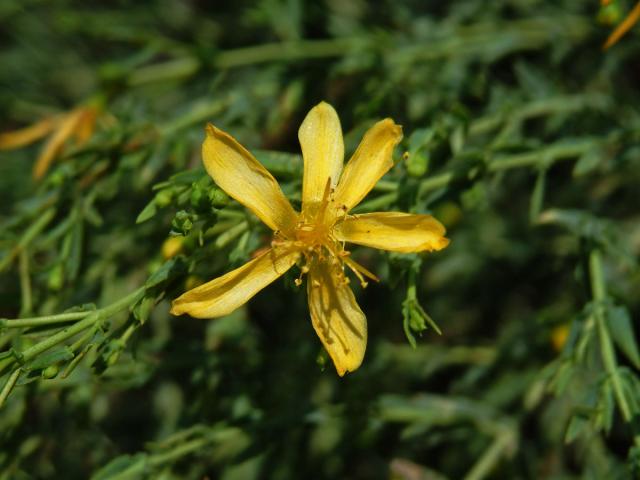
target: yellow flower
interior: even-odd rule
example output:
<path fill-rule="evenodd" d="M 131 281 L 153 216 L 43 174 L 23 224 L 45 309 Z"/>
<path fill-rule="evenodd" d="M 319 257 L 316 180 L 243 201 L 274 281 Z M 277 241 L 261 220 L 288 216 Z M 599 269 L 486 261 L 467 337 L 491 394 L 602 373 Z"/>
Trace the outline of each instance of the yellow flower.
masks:
<path fill-rule="evenodd" d="M 302 275 L 308 275 L 307 292 L 312 324 L 341 376 L 360 367 L 364 355 L 367 339 L 366 318 L 357 303 L 344 270 L 345 266 L 352 270 L 364 287 L 367 278 L 378 280 L 373 274 L 352 259 L 345 247 L 346 242 L 397 252 L 415 252 L 439 250 L 448 245 L 444 227 L 431 216 L 392 212 L 355 215 L 348 214 L 368 193 L 382 176 L 393 166 L 392 151 L 402 138 L 402 129 L 390 119 L 379 121 L 365 135 L 355 153 L 343 169 L 344 144 L 340 122 L 336 112 L 329 104 L 322 102 L 309 112 L 298 131 L 304 162 L 301 213 L 296 212 L 285 197 L 273 176 L 244 148 L 231 136 L 211 125 L 207 126 L 203 150 L 203 159 L 206 170 L 219 187 L 258 216 L 274 233 L 270 248 L 241 267 L 185 293 L 173 302 L 171 313 L 177 315 L 185 313 L 198 318 L 212 318 L 229 314 L 299 262 L 301 273 L 296 283 L 300 286 Z"/>
<path fill-rule="evenodd" d="M 30 126 L 14 131 L 0 134 L 0 150 L 8 150 L 20 148 L 30 144 L 51 133 L 51 136 L 44 146 L 36 161 L 32 172 L 35 179 L 39 179 L 43 177 L 56 157 L 61 154 L 68 139 L 75 137 L 76 144 L 80 145 L 87 141 L 93 133 L 98 112 L 98 108 L 94 106 L 83 106 L 74 109 L 69 112 L 48 117 Z"/>

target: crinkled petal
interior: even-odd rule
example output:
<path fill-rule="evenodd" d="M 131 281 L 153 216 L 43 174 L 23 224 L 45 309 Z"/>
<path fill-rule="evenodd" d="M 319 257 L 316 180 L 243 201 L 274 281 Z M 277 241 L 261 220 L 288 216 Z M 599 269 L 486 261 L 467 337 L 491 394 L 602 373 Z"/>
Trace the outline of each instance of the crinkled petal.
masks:
<path fill-rule="evenodd" d="M 282 192 L 276 180 L 253 155 L 244 148 L 230 135 L 209 124 L 206 130 L 206 138 L 203 144 L 203 162 L 207 171 L 219 187 L 226 191 L 229 195 L 248 208 L 274 231 L 292 232 L 297 222 L 297 214 Z"/>
<path fill-rule="evenodd" d="M 30 144 L 38 140 L 51 132 L 56 126 L 60 119 L 58 116 L 53 116 L 44 119 L 32 125 L 18 130 L 2 133 L 0 133 L 0 150 L 7 150 L 16 149 Z"/>
<path fill-rule="evenodd" d="M 294 265 L 299 255 L 299 252 L 279 252 L 271 249 L 239 268 L 187 292 L 172 302 L 171 314 L 175 315 L 188 314 L 193 317 L 200 318 L 213 318 L 227 315 L 245 303 L 257 293 L 282 275 Z"/>
<path fill-rule="evenodd" d="M 39 155 L 33 168 L 33 176 L 36 180 L 42 178 L 46 173 L 55 159 L 61 152 L 67 140 L 72 137 L 78 125 L 82 118 L 82 109 L 76 109 L 67 114 L 56 128 L 55 132 L 44 145 Z"/>
<path fill-rule="evenodd" d="M 338 208 L 348 211 L 358 204 L 369 192 L 383 175 L 393 166 L 392 152 L 394 148 L 402 138 L 402 128 L 390 119 L 385 119 L 378 122 L 367 131 L 356 151 L 345 167 L 335 192 L 335 200 Z"/>
<path fill-rule="evenodd" d="M 446 232 L 445 228 L 440 222 L 430 215 L 395 212 L 381 212 L 350 216 L 334 227 L 334 234 L 336 239 L 379 249 L 405 253 L 438 250 L 445 248 L 449 243 L 449 239 L 444 237 Z"/>
<path fill-rule="evenodd" d="M 366 348 L 367 338 L 367 325 L 365 316 L 359 307 L 351 289 L 335 266 L 322 262 L 313 263 L 309 272 L 307 291 L 309 307 L 313 326 L 315 330 L 333 361 L 339 375 L 356 370 L 362 362 Z"/>
<path fill-rule="evenodd" d="M 321 202 L 328 180 L 332 189 L 337 184 L 342 168 L 344 157 L 344 146 L 341 126 L 339 118 L 333 107 L 326 102 L 322 102 L 310 110 L 299 129 L 298 134 L 304 161 L 303 188 L 302 193 L 303 209 Z"/>
<path fill-rule="evenodd" d="M 95 129 L 98 112 L 95 108 L 90 107 L 82 108 L 82 114 L 77 128 L 75 132 L 75 138 L 79 145 L 83 144 L 89 140 L 93 134 Z"/>

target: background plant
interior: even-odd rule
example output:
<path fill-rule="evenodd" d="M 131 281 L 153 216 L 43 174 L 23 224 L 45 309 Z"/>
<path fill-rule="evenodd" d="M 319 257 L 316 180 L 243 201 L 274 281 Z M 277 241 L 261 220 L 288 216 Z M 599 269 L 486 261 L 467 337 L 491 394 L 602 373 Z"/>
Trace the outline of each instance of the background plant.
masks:
<path fill-rule="evenodd" d="M 42 180 L 31 180 L 38 144 L 0 154 L 0 478 L 245 478 L 633 478 L 638 468 L 639 357 L 634 325 L 639 309 L 637 184 L 640 180 L 637 35 L 632 32 L 604 54 L 601 44 L 617 19 L 586 2 L 501 1 L 429 2 L 316 2 L 265 0 L 216 6 L 188 1 L 114 2 L 97 6 L 66 0 L 51 2 L 6 0 L 0 4 L 0 129 L 6 132 L 89 105 L 98 109 L 96 128 L 86 143 L 66 142 Z M 209 322 L 168 316 L 168 301 L 192 286 L 242 263 L 269 238 L 259 223 L 213 185 L 201 167 L 199 150 L 207 120 L 230 132 L 260 157 L 294 202 L 299 201 L 301 164 L 295 131 L 308 108 L 324 98 L 341 114 L 348 153 L 375 119 L 388 115 L 404 126 L 405 136 L 394 167 L 359 210 L 393 209 L 434 214 L 447 225 L 452 246 L 427 258 L 357 250 L 358 260 L 374 269 L 384 281 L 357 293 L 370 322 L 370 344 L 362 369 L 342 380 L 335 375 L 307 319 L 306 306 L 292 280 L 271 286 L 233 316 Z M 613 2 L 621 12 L 632 5 Z"/>

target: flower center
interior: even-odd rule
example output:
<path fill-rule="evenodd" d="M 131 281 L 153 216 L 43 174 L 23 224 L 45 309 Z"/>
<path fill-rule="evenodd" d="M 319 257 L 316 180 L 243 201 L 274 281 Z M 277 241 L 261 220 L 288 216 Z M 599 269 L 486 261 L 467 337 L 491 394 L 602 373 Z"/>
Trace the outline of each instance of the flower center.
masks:
<path fill-rule="evenodd" d="M 366 277 L 378 282 L 378 278 L 364 267 L 350 258 L 350 252 L 345 249 L 344 244 L 333 237 L 333 229 L 340 216 L 336 208 L 332 190 L 328 181 L 321 202 L 316 204 L 304 205 L 300 218 L 292 238 L 283 237 L 281 233 L 276 232 L 272 244 L 273 249 L 282 248 L 289 250 L 297 250 L 304 256 L 304 262 L 301 268 L 301 273 L 295 285 L 301 285 L 303 276 L 308 273 L 313 262 L 326 262 L 332 264 L 338 281 L 345 284 L 349 283 L 349 279 L 344 273 L 344 265 L 348 266 L 358 278 L 363 287 L 367 287 Z"/>

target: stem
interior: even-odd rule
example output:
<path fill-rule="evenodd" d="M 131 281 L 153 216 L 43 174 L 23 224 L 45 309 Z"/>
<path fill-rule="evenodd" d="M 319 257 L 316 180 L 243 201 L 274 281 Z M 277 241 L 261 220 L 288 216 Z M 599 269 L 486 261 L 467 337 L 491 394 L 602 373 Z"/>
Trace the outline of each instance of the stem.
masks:
<path fill-rule="evenodd" d="M 209 444 L 213 443 L 214 440 L 210 438 L 205 437 L 198 439 L 192 440 L 174 448 L 168 452 L 163 454 L 156 454 L 150 457 L 149 464 L 153 466 L 159 466 L 170 461 L 181 457 L 198 450 Z"/>
<path fill-rule="evenodd" d="M 158 130 L 161 136 L 168 137 L 183 129 L 196 124 L 202 124 L 207 121 L 216 116 L 225 109 L 227 105 L 227 101 L 209 101 L 198 103 L 189 111 L 184 115 L 175 119 L 171 122 L 160 126 Z"/>
<path fill-rule="evenodd" d="M 504 121 L 517 122 L 536 117 L 560 113 L 571 113 L 585 109 L 605 109 L 610 101 L 610 99 L 603 95 L 591 93 L 590 94 L 572 95 L 563 95 L 545 99 L 533 101 L 513 112 L 505 111 L 485 116 L 471 123 L 469 130 L 469 136 L 485 134 L 500 126 Z"/>
<path fill-rule="evenodd" d="M 129 86 L 136 87 L 151 83 L 176 80 L 187 78 L 197 73 L 201 67 L 200 63 L 196 58 L 190 57 L 183 57 L 152 65 L 142 67 L 132 73 L 127 82 Z"/>
<path fill-rule="evenodd" d="M 577 157 L 594 148 L 598 145 L 597 141 L 590 139 L 571 142 L 559 142 L 532 152 L 505 156 L 499 156 L 489 161 L 487 165 L 487 171 L 492 172 L 498 172 L 511 169 L 535 166 L 542 164 L 550 166 L 553 161 L 571 159 Z M 420 198 L 428 192 L 442 188 L 450 184 L 455 178 L 454 173 L 450 171 L 438 174 L 422 181 L 418 190 L 418 198 Z"/>
<path fill-rule="evenodd" d="M 464 478 L 466 480 L 480 480 L 487 477 L 495 467 L 505 452 L 510 448 L 513 438 L 507 431 L 503 433 L 499 433 L 488 449 L 484 453 Z"/>
<path fill-rule="evenodd" d="M 124 470 L 108 478 L 112 480 L 122 480 L 135 478 L 146 471 L 150 467 L 158 467 L 166 463 L 184 456 L 201 449 L 210 444 L 215 443 L 214 439 L 204 437 L 189 441 L 175 448 L 168 452 L 150 455 L 147 459 L 144 459 L 135 463 Z"/>
<path fill-rule="evenodd" d="M 357 206 L 354 213 L 373 211 L 377 210 L 386 206 L 392 203 L 397 200 L 398 196 L 398 192 L 392 192 L 380 196 L 371 200 L 364 202 Z"/>
<path fill-rule="evenodd" d="M 15 385 L 21 372 L 21 368 L 18 368 L 9 376 L 0 394 L 0 408 L 1 408 Z"/>
<path fill-rule="evenodd" d="M 497 172 L 508 169 L 539 165 L 542 164 L 550 165 L 553 161 L 575 158 L 594 148 L 598 145 L 598 141 L 591 139 L 584 139 L 579 141 L 563 142 L 559 142 L 532 152 L 528 152 L 520 154 L 498 157 L 490 161 L 487 168 L 491 172 Z"/>
<path fill-rule="evenodd" d="M 15 258 L 23 249 L 27 247 L 40 232 L 42 232 L 53 218 L 56 212 L 52 207 L 43 213 L 26 231 L 18 243 L 9 254 L 0 261 L 0 271 L 4 270 Z"/>
<path fill-rule="evenodd" d="M 215 241 L 214 244 L 216 248 L 222 248 L 228 244 L 248 229 L 248 222 L 244 221 L 230 228 L 220 235 L 218 237 Z"/>
<path fill-rule="evenodd" d="M 593 249 L 589 256 L 590 278 L 593 298 L 595 303 L 594 314 L 599 334 L 602 359 L 607 373 L 610 377 L 613 385 L 614 393 L 623 417 L 626 422 L 630 422 L 632 418 L 631 410 L 627 401 L 619 374 L 616 357 L 613 345 L 605 319 L 604 303 L 606 299 L 606 291 L 602 266 L 601 252 L 597 249 Z"/>
<path fill-rule="evenodd" d="M 73 312 L 54 315 L 19 319 L 0 319 L 0 329 L 5 328 L 17 328 L 34 327 L 53 324 L 62 323 L 83 318 L 92 313 L 91 311 L 86 311 L 82 312 Z"/>
<path fill-rule="evenodd" d="M 345 55 L 350 49 L 362 41 L 358 38 L 340 38 L 327 40 L 309 40 L 273 43 L 235 49 L 219 53 L 215 60 L 216 68 L 226 69 L 275 61 L 288 61 L 312 58 L 332 57 Z"/>
<path fill-rule="evenodd" d="M 21 362 L 27 362 L 43 352 L 64 341 L 72 337 L 102 320 L 106 319 L 127 308 L 141 298 L 145 291 L 145 287 L 141 287 L 128 295 L 108 306 L 89 314 L 82 320 L 70 326 L 59 331 L 53 335 L 25 350 L 18 355 Z M 8 358 L 0 363 L 0 374 L 5 367 L 13 362 L 13 359 Z"/>
<path fill-rule="evenodd" d="M 23 248 L 19 254 L 19 273 L 21 293 L 21 303 L 20 316 L 26 315 L 32 312 L 32 292 L 29 271 L 29 258 L 27 249 Z"/>

